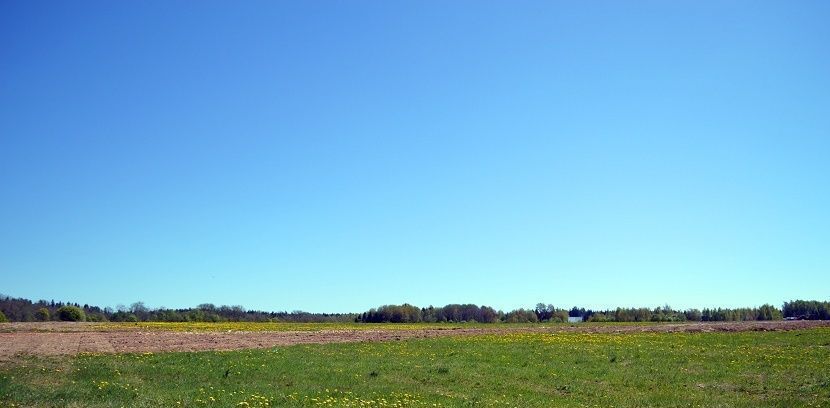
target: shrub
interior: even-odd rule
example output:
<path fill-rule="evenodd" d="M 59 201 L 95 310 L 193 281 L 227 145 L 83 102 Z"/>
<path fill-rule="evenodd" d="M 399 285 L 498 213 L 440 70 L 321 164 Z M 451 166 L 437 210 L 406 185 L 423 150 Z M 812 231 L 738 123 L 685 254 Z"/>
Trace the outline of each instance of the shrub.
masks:
<path fill-rule="evenodd" d="M 86 316 L 86 321 L 91 322 L 106 322 L 107 320 L 105 315 L 101 313 L 88 313 Z"/>
<path fill-rule="evenodd" d="M 35 316 L 36 320 L 41 321 L 46 321 L 50 320 L 50 313 L 48 309 L 44 307 L 39 309 L 35 312 Z"/>
<path fill-rule="evenodd" d="M 507 323 L 533 323 L 538 322 L 538 318 L 534 310 L 527 310 L 520 308 L 507 313 L 504 321 Z"/>
<path fill-rule="evenodd" d="M 8 320 L 5 314 L 1 311 L 0 312 L 0 323 L 4 323 L 9 321 Z"/>
<path fill-rule="evenodd" d="M 58 318 L 62 321 L 85 321 L 85 314 L 81 308 L 73 306 L 63 306 L 57 310 Z"/>
<path fill-rule="evenodd" d="M 606 322 L 610 321 L 607 315 L 603 313 L 594 313 L 589 317 L 588 321 L 591 322 Z"/>
<path fill-rule="evenodd" d="M 686 319 L 686 320 L 693 321 L 701 321 L 702 317 L 702 314 L 700 310 L 696 309 L 689 309 L 684 312 Z"/>
<path fill-rule="evenodd" d="M 550 318 L 549 321 L 555 323 L 561 323 L 568 322 L 569 320 L 569 315 L 568 311 L 562 310 L 558 310 L 553 313 Z"/>

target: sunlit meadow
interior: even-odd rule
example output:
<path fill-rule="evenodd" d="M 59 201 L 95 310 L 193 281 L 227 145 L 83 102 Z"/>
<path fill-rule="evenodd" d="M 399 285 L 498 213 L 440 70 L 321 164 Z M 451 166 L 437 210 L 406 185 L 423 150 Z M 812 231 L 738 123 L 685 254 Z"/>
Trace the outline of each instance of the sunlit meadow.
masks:
<path fill-rule="evenodd" d="M 472 406 L 495 407 L 637 407 L 648 406 L 673 407 L 830 407 L 830 328 L 782 332 L 696 333 L 515 333 L 384 342 L 292 346 L 267 349 L 221 352 L 96 355 L 90 354 L 62 358 L 22 357 L 2 364 L 0 379 L 0 405 L 10 407 L 156 407 L 160 406 L 215 407 L 461 407 Z"/>

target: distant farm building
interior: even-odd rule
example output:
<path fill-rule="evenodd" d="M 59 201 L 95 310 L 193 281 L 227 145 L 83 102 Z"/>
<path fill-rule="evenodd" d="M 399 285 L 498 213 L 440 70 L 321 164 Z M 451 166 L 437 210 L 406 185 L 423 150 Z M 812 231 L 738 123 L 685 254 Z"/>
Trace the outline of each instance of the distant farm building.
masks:
<path fill-rule="evenodd" d="M 575 317 L 568 317 L 568 322 L 571 323 L 578 323 L 583 322 L 583 317 L 579 316 Z"/>

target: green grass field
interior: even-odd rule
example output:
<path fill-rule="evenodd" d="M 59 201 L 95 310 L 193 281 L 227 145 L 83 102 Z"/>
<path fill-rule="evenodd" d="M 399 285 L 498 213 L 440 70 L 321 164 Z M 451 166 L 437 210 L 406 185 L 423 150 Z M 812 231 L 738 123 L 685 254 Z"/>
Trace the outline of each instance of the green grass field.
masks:
<path fill-rule="evenodd" d="M 319 406 L 342 407 L 647 407 L 830 407 L 830 328 L 783 332 L 590 334 L 586 333 L 519 333 L 385 342 L 290 346 L 269 349 L 220 352 L 101 355 L 82 355 L 74 357 L 20 357 L 0 364 L 0 405 L 10 407 L 203 407 Z"/>

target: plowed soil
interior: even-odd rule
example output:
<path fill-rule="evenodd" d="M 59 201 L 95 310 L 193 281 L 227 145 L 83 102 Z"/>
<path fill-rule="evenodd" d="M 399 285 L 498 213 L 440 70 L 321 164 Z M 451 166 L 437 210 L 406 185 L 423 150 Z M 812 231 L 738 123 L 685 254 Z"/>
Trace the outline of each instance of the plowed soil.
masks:
<path fill-rule="evenodd" d="M 125 330 L 121 328 L 109 330 L 100 326 L 80 323 L 12 323 L 0 324 L 0 360 L 6 360 L 21 355 L 72 355 L 84 352 L 101 353 L 230 350 L 303 344 L 384 341 L 388 341 L 445 336 L 459 336 L 524 332 L 546 333 L 569 332 L 609 333 L 652 332 L 780 331 L 820 327 L 830 327 L 830 321 L 775 321 L 771 322 L 734 322 L 632 325 L 590 324 L 519 326 L 514 327 L 498 325 L 482 328 L 432 328 L 405 330 L 331 330 L 309 331 L 241 332 L 181 332 L 158 330 Z"/>

